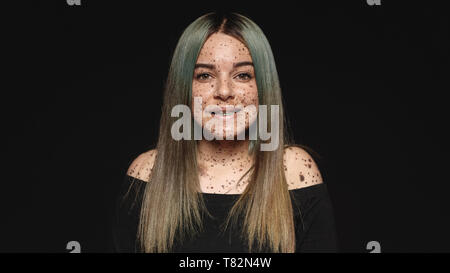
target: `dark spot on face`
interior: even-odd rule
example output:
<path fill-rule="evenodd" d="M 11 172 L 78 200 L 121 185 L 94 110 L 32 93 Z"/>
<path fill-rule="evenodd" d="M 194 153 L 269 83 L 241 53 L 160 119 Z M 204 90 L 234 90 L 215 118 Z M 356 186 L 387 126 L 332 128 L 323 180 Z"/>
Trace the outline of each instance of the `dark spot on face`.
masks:
<path fill-rule="evenodd" d="M 311 168 L 311 164 L 308 164 L 308 168 Z"/>
<path fill-rule="evenodd" d="M 300 176 L 300 181 L 302 181 L 302 183 L 305 179 L 303 175 L 301 173 Z"/>

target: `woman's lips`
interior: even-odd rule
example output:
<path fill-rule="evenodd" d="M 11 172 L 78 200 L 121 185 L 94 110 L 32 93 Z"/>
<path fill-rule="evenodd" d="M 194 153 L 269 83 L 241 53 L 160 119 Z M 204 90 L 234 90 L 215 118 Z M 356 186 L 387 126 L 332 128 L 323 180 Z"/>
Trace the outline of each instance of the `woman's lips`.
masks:
<path fill-rule="evenodd" d="M 218 111 L 216 112 L 212 111 L 210 112 L 213 118 L 214 117 L 224 119 L 228 119 L 236 116 L 239 111 L 240 113 L 241 109 L 234 109 L 231 111 L 227 111 L 224 109 L 221 110 L 223 111 Z"/>
<path fill-rule="evenodd" d="M 237 113 L 241 111 L 241 108 L 233 108 L 228 111 L 226 111 L 230 108 L 224 107 L 217 107 L 217 110 L 213 110 L 209 112 L 213 117 L 222 118 L 231 118 L 231 117 L 236 115 Z"/>
<path fill-rule="evenodd" d="M 238 115 L 237 114 L 235 111 L 234 113 L 228 114 L 218 114 L 212 113 L 212 117 L 214 118 L 225 119 L 229 119 L 234 118 Z"/>

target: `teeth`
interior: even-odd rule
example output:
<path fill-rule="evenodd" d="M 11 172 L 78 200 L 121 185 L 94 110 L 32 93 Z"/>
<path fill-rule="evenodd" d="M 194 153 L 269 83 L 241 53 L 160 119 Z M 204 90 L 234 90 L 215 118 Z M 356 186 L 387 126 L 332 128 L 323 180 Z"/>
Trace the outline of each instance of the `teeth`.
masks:
<path fill-rule="evenodd" d="M 232 112 L 222 113 L 218 113 L 212 112 L 213 115 L 216 115 L 229 116 L 233 115 L 238 112 Z"/>
<path fill-rule="evenodd" d="M 227 116 L 233 115 L 233 114 L 238 112 L 241 110 L 235 110 L 235 111 L 223 113 L 224 112 L 215 113 L 217 112 L 210 112 L 214 115 L 218 115 Z"/>

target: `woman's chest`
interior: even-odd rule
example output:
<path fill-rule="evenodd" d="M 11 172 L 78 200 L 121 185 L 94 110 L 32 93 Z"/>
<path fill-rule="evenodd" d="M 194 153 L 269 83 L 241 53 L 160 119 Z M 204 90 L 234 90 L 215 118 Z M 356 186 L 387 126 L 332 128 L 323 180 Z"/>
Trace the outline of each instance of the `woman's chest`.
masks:
<path fill-rule="evenodd" d="M 241 194 L 245 189 L 248 184 L 250 175 L 249 173 L 246 174 L 243 169 L 223 168 L 200 168 L 199 173 L 199 179 L 201 191 L 205 193 L 230 194 Z"/>

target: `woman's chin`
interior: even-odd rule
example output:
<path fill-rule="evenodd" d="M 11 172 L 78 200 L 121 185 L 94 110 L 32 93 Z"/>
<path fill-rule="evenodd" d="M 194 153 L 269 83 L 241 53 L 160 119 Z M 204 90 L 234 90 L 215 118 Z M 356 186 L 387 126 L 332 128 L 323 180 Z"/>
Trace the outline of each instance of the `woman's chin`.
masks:
<path fill-rule="evenodd" d="M 214 139 L 233 140 L 241 140 L 237 138 L 239 134 L 244 134 L 246 128 L 244 127 L 240 128 L 231 128 L 224 128 L 222 132 L 222 133 L 217 132 L 213 130 L 213 132 L 211 133 L 214 137 Z"/>

